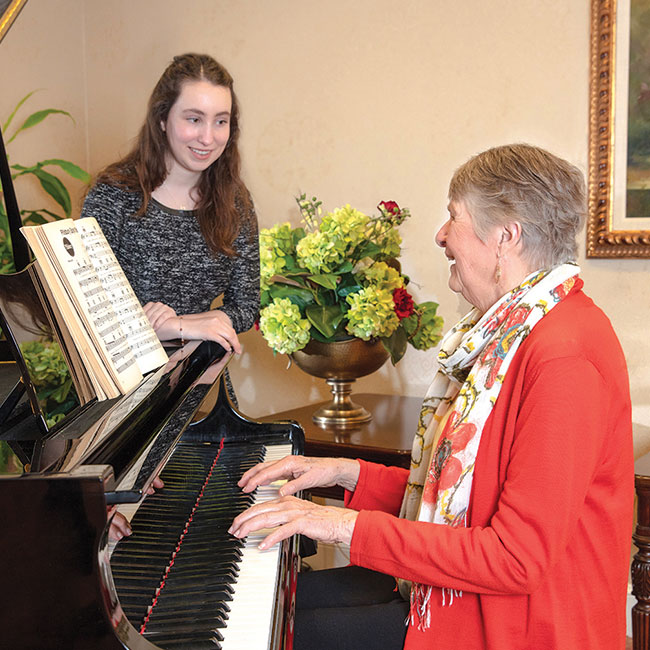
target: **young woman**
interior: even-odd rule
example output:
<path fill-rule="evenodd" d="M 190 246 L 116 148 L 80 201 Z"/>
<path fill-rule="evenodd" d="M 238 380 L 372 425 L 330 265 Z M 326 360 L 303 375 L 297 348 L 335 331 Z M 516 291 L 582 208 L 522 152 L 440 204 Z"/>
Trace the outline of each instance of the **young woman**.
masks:
<path fill-rule="evenodd" d="M 239 134 L 239 111 L 232 78 L 224 67 L 208 55 L 184 54 L 174 58 L 157 83 L 149 100 L 146 119 L 133 149 L 126 157 L 103 170 L 85 199 L 82 214 L 97 219 L 160 339 L 192 339 L 215 340 L 227 350 L 242 351 L 237 334 L 251 328 L 259 309 L 259 259 L 256 216 L 250 196 L 240 177 L 240 158 L 237 145 Z M 222 305 L 213 310 L 213 300 L 222 295 Z"/>

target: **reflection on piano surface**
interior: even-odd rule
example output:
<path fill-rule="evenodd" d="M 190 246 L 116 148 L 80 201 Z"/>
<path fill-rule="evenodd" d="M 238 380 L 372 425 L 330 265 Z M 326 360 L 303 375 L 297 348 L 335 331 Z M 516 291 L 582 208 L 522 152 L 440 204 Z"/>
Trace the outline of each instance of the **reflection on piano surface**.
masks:
<path fill-rule="evenodd" d="M 256 461 L 304 451 L 304 433 L 295 422 L 259 423 L 246 418 L 231 405 L 220 374 L 228 360 L 218 344 L 194 342 L 173 354 L 167 366 L 149 377 L 126 397 L 81 406 L 50 432 L 25 424 L 3 429 L 2 436 L 24 451 L 32 449 L 32 472 L 21 477 L 0 477 L 0 514 L 3 530 L 0 540 L 0 569 L 4 585 L 1 609 L 3 647 L 15 649 L 120 649 L 139 650 L 161 648 L 290 648 L 292 640 L 292 607 L 297 567 L 295 539 L 261 553 L 256 547 L 259 539 L 237 540 L 226 533 L 233 517 L 255 499 L 273 498 L 274 486 L 252 495 L 243 495 L 236 484 L 243 471 Z M 108 541 L 108 504 L 118 504 L 131 519 L 133 535 L 112 548 Z M 198 420 L 196 414 L 215 379 L 219 384 L 218 399 L 208 415 Z M 160 471 L 166 487 L 149 497 L 143 496 Z"/>

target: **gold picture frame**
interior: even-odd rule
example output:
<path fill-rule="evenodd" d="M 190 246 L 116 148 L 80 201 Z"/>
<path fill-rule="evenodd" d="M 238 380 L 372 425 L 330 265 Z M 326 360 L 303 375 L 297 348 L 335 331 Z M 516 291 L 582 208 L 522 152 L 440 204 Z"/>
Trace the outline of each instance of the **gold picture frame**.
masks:
<path fill-rule="evenodd" d="M 0 0 L 0 43 L 20 12 L 27 0 Z"/>
<path fill-rule="evenodd" d="M 631 229 L 631 219 L 625 219 L 625 208 L 625 184 L 621 194 L 620 183 L 625 181 L 627 166 L 627 145 L 625 131 L 621 132 L 621 121 L 627 130 L 627 97 L 625 97 L 625 111 L 616 111 L 617 98 L 616 89 L 621 86 L 617 82 L 617 68 L 628 74 L 627 60 L 617 61 L 617 0 L 591 0 L 591 65 L 590 90 L 589 179 L 589 199 L 587 225 L 587 257 L 602 258 L 650 258 L 650 229 Z M 649 228 L 650 221 L 643 219 L 643 225 Z M 626 35 L 629 40 L 629 34 L 618 34 L 621 41 Z M 624 27 L 629 31 L 629 20 Z M 627 91 L 627 77 L 624 86 Z M 615 170 L 618 174 L 615 180 Z"/>

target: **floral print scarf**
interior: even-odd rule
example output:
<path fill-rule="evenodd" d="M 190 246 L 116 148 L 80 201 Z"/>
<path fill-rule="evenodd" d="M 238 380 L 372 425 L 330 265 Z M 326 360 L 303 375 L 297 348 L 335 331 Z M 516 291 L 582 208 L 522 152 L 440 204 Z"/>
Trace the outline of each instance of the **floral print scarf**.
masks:
<path fill-rule="evenodd" d="M 463 317 L 443 338 L 438 356 L 439 369 L 424 398 L 413 446 L 410 473 L 402 505 L 400 516 L 410 520 L 424 521 L 456 527 L 467 525 L 466 517 L 470 499 L 475 462 L 483 428 L 497 399 L 509 366 L 519 346 L 538 322 L 572 290 L 580 269 L 576 264 L 564 264 L 549 271 L 536 271 L 503 297 L 481 316 L 476 308 Z M 400 590 L 404 596 L 410 591 L 410 622 L 425 630 L 430 624 L 429 602 L 435 587 L 400 581 Z M 441 588 L 442 605 L 453 603 L 454 596 L 462 596 L 462 592 Z"/>

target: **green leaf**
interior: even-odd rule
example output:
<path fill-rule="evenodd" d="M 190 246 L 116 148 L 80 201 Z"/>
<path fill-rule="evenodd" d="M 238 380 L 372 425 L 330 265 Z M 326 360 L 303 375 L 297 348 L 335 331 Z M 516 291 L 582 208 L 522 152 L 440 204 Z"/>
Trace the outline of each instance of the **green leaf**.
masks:
<path fill-rule="evenodd" d="M 37 169 L 32 172 L 38 179 L 43 188 L 63 209 L 67 217 L 71 217 L 71 199 L 68 191 L 62 182 L 55 176 L 41 169 Z"/>
<path fill-rule="evenodd" d="M 1 202 L 0 203 L 0 236 L 3 232 L 8 234 L 10 232 L 9 227 L 9 223 L 7 215 Z"/>
<path fill-rule="evenodd" d="M 49 220 L 42 216 L 38 210 L 25 210 L 21 211 L 21 215 L 23 215 L 22 220 L 25 225 L 41 225 L 48 222 Z"/>
<path fill-rule="evenodd" d="M 305 232 L 304 228 L 300 227 L 293 229 L 292 233 L 294 250 L 297 244 L 301 239 L 305 237 Z"/>
<path fill-rule="evenodd" d="M 407 335 L 403 327 L 399 326 L 389 337 L 382 337 L 381 340 L 385 348 L 391 354 L 391 361 L 395 366 L 404 355 L 406 351 L 408 342 Z"/>
<path fill-rule="evenodd" d="M 50 216 L 54 220 L 59 220 L 63 218 L 61 215 L 55 213 L 50 211 L 50 210 L 43 208 L 42 208 L 37 211 L 40 213 L 44 213 Z"/>
<path fill-rule="evenodd" d="M 90 182 L 91 178 L 90 174 L 75 164 L 69 161 L 60 159 L 48 159 L 40 163 L 41 166 L 52 165 L 57 165 L 64 171 L 71 176 L 86 183 Z"/>
<path fill-rule="evenodd" d="M 317 341 L 324 343 L 330 343 L 335 340 L 335 336 L 327 337 L 322 335 L 313 325 L 310 330 L 310 336 Z"/>
<path fill-rule="evenodd" d="M 344 316 L 344 314 L 338 304 L 329 306 L 313 305 L 306 306 L 305 315 L 312 325 L 325 337 L 332 337 L 336 331 L 338 325 Z"/>
<path fill-rule="evenodd" d="M 20 100 L 12 112 L 7 119 L 2 128 L 3 131 L 6 132 L 10 125 L 13 119 L 17 112 L 27 99 L 33 95 L 37 91 L 31 91 L 24 97 Z"/>
<path fill-rule="evenodd" d="M 355 253 L 355 257 L 359 259 L 363 259 L 365 257 L 370 257 L 374 259 L 381 253 L 381 248 L 376 244 L 372 242 L 367 241 L 356 249 Z"/>
<path fill-rule="evenodd" d="M 340 288 L 337 292 L 338 295 L 343 298 L 350 294 L 359 292 L 363 288 L 357 284 L 356 285 L 352 285 Z"/>
<path fill-rule="evenodd" d="M 271 299 L 280 298 L 289 298 L 293 304 L 296 304 L 301 310 L 308 305 L 314 303 L 314 297 L 311 291 L 292 286 L 279 284 L 274 284 L 269 289 L 269 294 Z"/>
<path fill-rule="evenodd" d="M 74 121 L 71 115 L 66 111 L 58 109 L 44 109 L 34 113 L 29 116 L 6 143 L 7 145 L 11 143 L 21 131 L 23 131 L 36 125 L 43 121 L 49 114 L 64 114 Z"/>
<path fill-rule="evenodd" d="M 10 167 L 20 172 L 17 174 L 13 175 L 13 178 L 26 174 L 33 173 L 40 168 L 40 164 L 37 163 L 36 165 L 29 167 L 24 166 L 19 164 L 14 164 Z"/>
<path fill-rule="evenodd" d="M 354 265 L 350 260 L 346 260 L 337 270 L 337 273 L 340 274 L 348 273 L 352 271 L 354 267 Z"/>
<path fill-rule="evenodd" d="M 338 285 L 338 275 L 334 274 L 316 274 L 308 276 L 308 279 L 325 288 L 335 290 Z"/>

